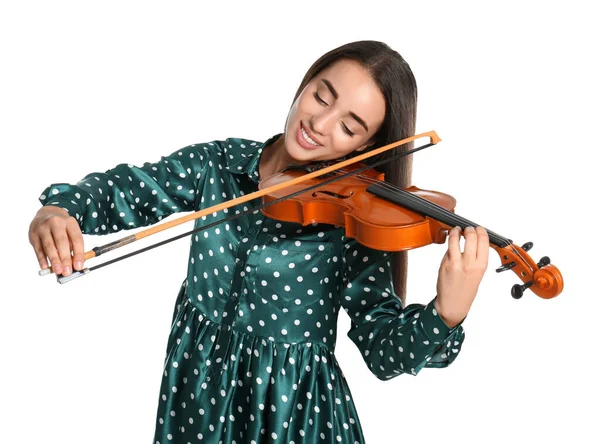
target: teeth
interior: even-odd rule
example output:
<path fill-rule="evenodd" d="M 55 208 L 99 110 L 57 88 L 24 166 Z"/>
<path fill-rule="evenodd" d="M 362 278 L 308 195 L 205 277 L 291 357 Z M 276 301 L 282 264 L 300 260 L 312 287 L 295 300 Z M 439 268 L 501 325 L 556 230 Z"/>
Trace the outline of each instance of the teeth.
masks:
<path fill-rule="evenodd" d="M 310 138 L 303 128 L 301 128 L 301 132 L 305 140 L 309 143 L 313 145 L 318 146 L 318 142 L 317 144 L 313 139 Z"/>

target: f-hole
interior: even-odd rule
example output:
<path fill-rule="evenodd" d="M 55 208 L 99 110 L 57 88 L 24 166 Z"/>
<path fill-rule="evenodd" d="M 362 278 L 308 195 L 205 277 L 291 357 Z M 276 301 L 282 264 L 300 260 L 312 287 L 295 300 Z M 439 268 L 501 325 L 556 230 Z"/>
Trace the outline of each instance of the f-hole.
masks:
<path fill-rule="evenodd" d="M 318 194 L 325 194 L 329 196 L 342 199 L 346 199 L 351 197 L 354 193 L 355 192 L 352 192 L 348 195 L 344 195 L 336 193 L 329 191 L 316 191 L 311 195 L 316 198 L 320 195 Z"/>

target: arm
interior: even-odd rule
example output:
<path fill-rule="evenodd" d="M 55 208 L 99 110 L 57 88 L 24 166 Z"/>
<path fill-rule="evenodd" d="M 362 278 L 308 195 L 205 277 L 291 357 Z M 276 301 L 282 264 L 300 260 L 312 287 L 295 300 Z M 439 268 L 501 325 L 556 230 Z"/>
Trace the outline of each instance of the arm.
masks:
<path fill-rule="evenodd" d="M 402 373 L 409 373 L 415 375 L 424 367 L 446 367 L 454 361 L 460 350 L 464 337 L 462 322 L 451 328 L 446 325 L 435 309 L 435 298 L 426 305 L 414 304 L 403 307 L 400 300 L 393 291 L 390 253 L 371 249 L 360 244 L 353 239 L 348 239 L 344 246 L 344 267 L 341 303 L 353 322 L 348 335 L 357 346 L 370 370 L 381 380 L 388 380 Z"/>
<path fill-rule="evenodd" d="M 106 234 L 122 230 L 153 224 L 175 212 L 193 211 L 201 180 L 208 161 L 208 150 L 215 149 L 202 144 L 188 146 L 175 152 L 155 163 L 145 163 L 140 167 L 128 164 L 121 164 L 103 173 L 90 173 L 75 185 L 63 183 L 52 184 L 43 191 L 39 199 L 43 206 L 53 205 L 62 208 L 77 220 L 84 234 Z"/>
<path fill-rule="evenodd" d="M 34 217 L 29 229 L 29 239 L 34 249 L 41 269 L 49 268 L 48 258 L 56 274 L 70 275 L 73 268 L 80 271 L 83 267 L 84 251 L 82 234 L 104 234 L 152 224 L 175 212 L 195 210 L 197 197 L 209 160 L 210 150 L 219 148 L 218 144 L 210 143 L 210 147 L 203 145 L 192 145 L 175 152 L 154 164 L 146 163 L 141 167 L 125 164 L 121 164 L 106 172 L 89 174 L 75 185 L 61 183 L 52 185 L 46 188 L 39 199 L 43 206 Z"/>

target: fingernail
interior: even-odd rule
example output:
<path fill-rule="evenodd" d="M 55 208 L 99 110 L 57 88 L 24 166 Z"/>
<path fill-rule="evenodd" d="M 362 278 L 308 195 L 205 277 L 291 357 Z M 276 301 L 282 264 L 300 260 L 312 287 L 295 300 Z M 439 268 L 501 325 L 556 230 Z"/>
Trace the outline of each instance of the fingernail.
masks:
<path fill-rule="evenodd" d="M 467 226 L 465 230 L 466 231 L 474 231 L 474 228 L 471 226 Z"/>
<path fill-rule="evenodd" d="M 81 269 L 83 264 L 82 263 L 81 261 L 76 261 L 74 264 L 74 268 L 78 270 L 80 270 Z"/>
<path fill-rule="evenodd" d="M 70 266 L 66 266 L 64 269 L 64 273 L 62 274 L 66 275 L 70 275 L 72 271 L 71 267 Z"/>

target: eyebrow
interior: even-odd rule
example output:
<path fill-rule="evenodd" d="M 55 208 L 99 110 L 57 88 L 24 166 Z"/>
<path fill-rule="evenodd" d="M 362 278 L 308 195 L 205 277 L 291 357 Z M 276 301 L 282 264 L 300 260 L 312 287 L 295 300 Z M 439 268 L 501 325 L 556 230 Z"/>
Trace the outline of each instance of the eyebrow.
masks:
<path fill-rule="evenodd" d="M 339 96 L 337 92 L 331 83 L 331 82 L 326 79 L 321 79 L 321 80 L 326 86 L 335 99 L 337 99 Z M 365 121 L 353 112 L 349 112 L 350 116 L 354 119 L 368 132 L 368 127 Z"/>

